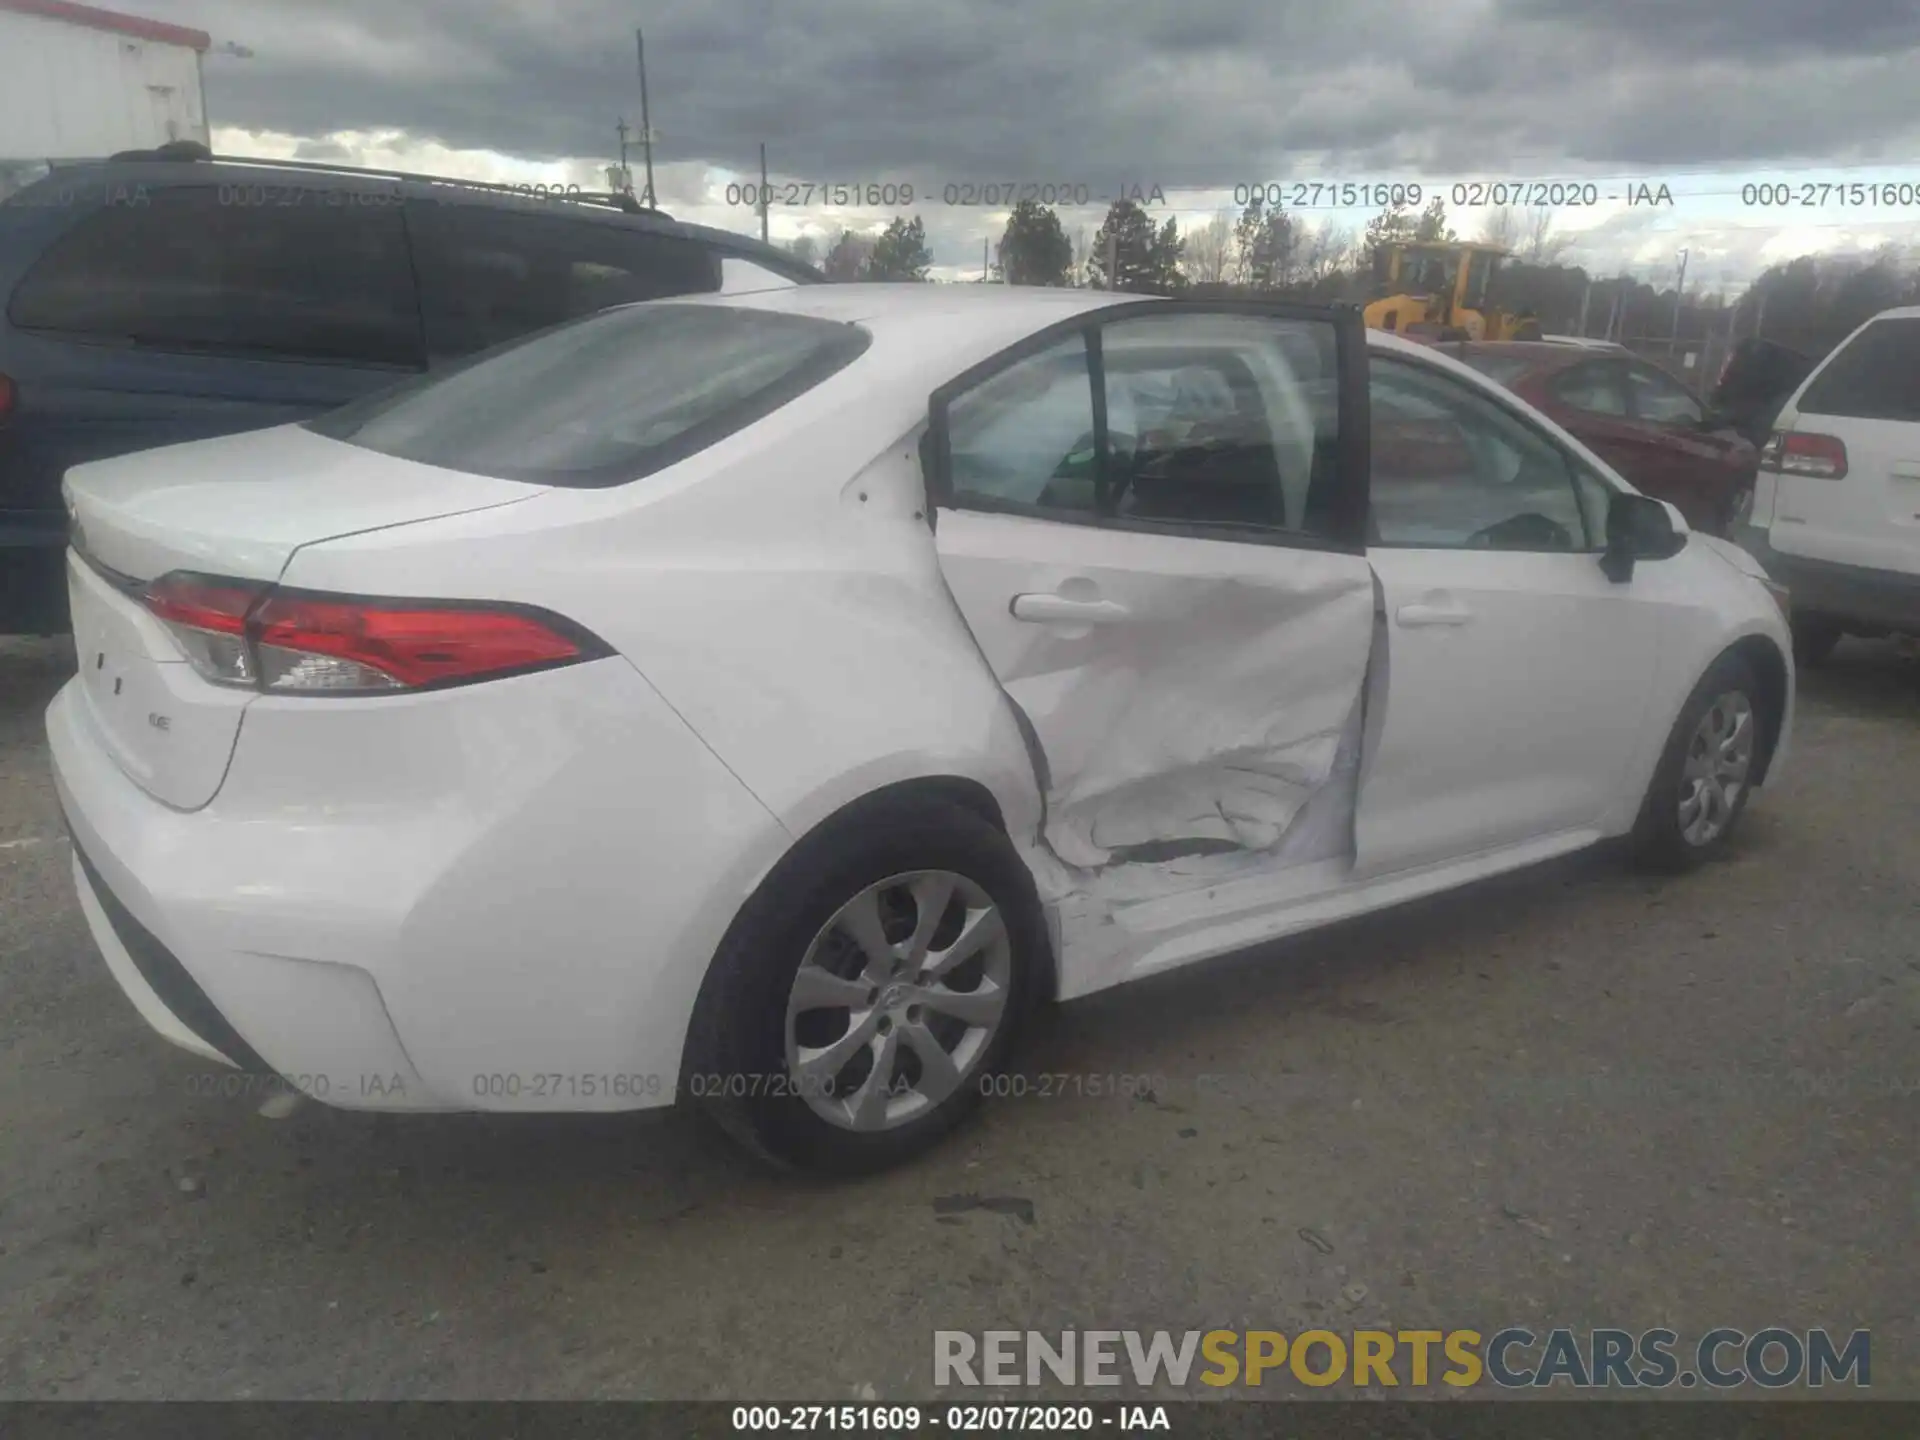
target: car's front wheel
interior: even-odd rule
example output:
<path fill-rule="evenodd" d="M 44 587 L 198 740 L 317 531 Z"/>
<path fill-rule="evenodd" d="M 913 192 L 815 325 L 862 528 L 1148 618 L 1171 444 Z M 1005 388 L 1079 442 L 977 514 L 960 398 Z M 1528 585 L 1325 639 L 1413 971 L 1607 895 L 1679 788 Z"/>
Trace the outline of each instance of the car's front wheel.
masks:
<path fill-rule="evenodd" d="M 1031 877 L 1004 834 L 980 815 L 958 804 L 909 796 L 855 808 L 804 841 L 744 909 L 717 956 L 696 1016 L 687 1088 L 726 1130 L 764 1158 L 785 1165 L 843 1174 L 880 1169 L 928 1148 L 965 1119 L 986 1093 L 1040 987 L 1048 941 Z"/>
<path fill-rule="evenodd" d="M 1635 859 L 1648 868 L 1671 871 L 1692 868 L 1723 850 L 1749 800 L 1767 723 L 1762 693 L 1751 665 L 1738 654 L 1727 654 L 1710 667 L 1683 706 L 1645 796 L 1630 842 Z"/>

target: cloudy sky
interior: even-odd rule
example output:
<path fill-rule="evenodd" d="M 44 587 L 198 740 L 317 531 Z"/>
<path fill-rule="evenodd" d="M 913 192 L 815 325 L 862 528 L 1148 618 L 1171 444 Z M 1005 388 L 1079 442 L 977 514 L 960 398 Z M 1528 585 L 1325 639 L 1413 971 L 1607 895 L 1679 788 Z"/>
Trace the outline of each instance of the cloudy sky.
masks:
<path fill-rule="evenodd" d="M 911 184 L 942 274 L 978 273 L 982 237 L 998 235 L 1005 207 L 945 203 L 949 186 L 1011 181 L 1058 185 L 1096 197 L 1157 188 L 1185 228 L 1233 202 L 1237 185 L 1417 181 L 1429 196 L 1475 180 L 1593 181 L 1601 203 L 1558 212 L 1570 261 L 1670 284 L 1678 250 L 1689 250 L 1689 283 L 1736 290 L 1763 264 L 1795 254 L 1920 241 L 1920 3 L 1904 0 L 1340 0 L 657 0 L 634 6 L 599 0 L 116 0 L 122 7 L 212 32 L 205 82 L 218 150 L 387 164 L 488 178 L 604 184 L 621 116 L 638 125 L 633 26 L 645 25 L 660 202 L 687 218 L 754 230 L 752 205 L 728 205 L 728 184 L 754 178 L 763 141 L 775 181 L 816 187 L 812 202 L 773 207 L 774 238 L 878 225 L 888 209 L 822 205 L 819 186 Z M 1854 205 L 1826 181 L 1904 181 L 1892 205 Z M 1789 206 L 1748 204 L 1750 185 L 1786 181 Z M 1317 220 L 1358 229 L 1371 210 L 1321 206 Z M 1672 205 L 1628 206 L 1639 184 L 1668 187 Z M 1064 221 L 1091 234 L 1105 206 L 1093 202 Z M 1485 212 L 1455 209 L 1455 229 L 1476 233 Z"/>

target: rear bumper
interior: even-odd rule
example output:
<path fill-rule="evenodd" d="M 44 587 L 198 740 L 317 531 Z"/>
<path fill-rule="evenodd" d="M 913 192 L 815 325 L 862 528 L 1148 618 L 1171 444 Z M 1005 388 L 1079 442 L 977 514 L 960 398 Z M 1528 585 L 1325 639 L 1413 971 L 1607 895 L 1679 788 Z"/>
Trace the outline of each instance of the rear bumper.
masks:
<path fill-rule="evenodd" d="M 90 929 L 113 975 L 147 1022 L 165 1038 L 209 1060 L 285 1078 L 286 1086 L 345 1109 L 618 1110 L 664 1105 L 674 1098 L 687 1023 L 708 963 L 740 903 L 785 847 L 786 834 L 624 661 L 614 659 L 483 687 L 367 702 L 292 702 L 266 696 L 249 709 L 228 778 L 211 804 L 189 813 L 164 805 L 131 782 L 101 743 L 76 680 L 57 695 L 46 716 L 56 784 L 75 844 L 75 882 Z"/>
<path fill-rule="evenodd" d="M 1814 614 L 1867 628 L 1920 634 L 1920 575 L 1845 565 L 1786 554 L 1771 547 L 1769 531 L 1745 524 L 1738 528 L 1733 538 L 1764 567 L 1771 578 L 1788 589 L 1793 610 L 1799 614 Z"/>

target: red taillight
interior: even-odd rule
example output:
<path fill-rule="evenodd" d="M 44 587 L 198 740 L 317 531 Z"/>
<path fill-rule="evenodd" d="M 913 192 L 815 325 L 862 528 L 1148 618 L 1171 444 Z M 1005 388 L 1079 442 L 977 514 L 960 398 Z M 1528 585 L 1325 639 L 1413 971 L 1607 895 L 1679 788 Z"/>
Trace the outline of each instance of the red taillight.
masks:
<path fill-rule="evenodd" d="M 608 652 L 599 641 L 558 618 L 526 608 L 401 600 L 364 600 L 306 594 L 176 572 L 151 584 L 143 597 L 148 609 L 167 626 L 198 671 L 210 680 L 278 692 L 378 693 L 468 682 L 595 658 Z"/>
<path fill-rule="evenodd" d="M 290 674 L 304 667 L 319 684 L 284 688 L 339 688 L 350 672 L 327 684 L 320 672 L 352 667 L 409 688 L 471 679 L 584 658 L 581 645 L 527 614 L 484 608 L 407 608 L 405 602 L 372 603 L 283 595 L 269 596 L 252 617 L 249 634 L 262 653 L 262 670 Z M 315 665 L 300 657 L 314 657 L 335 662 L 333 667 Z M 291 658 L 276 665 L 266 651 L 278 651 Z M 276 688 L 272 675 L 265 675 L 269 688 Z"/>
<path fill-rule="evenodd" d="M 1774 432 L 1760 456 L 1760 468 L 1782 474 L 1824 479 L 1844 479 L 1849 467 L 1845 445 L 1838 437 L 1802 432 Z"/>
<path fill-rule="evenodd" d="M 9 376 L 0 372 L 0 425 L 4 425 L 10 418 L 15 408 L 17 392 L 15 384 Z"/>
<path fill-rule="evenodd" d="M 148 610 L 165 623 L 179 648 L 203 677 L 221 684 L 252 686 L 258 678 L 254 655 L 245 638 L 246 615 L 263 593 L 260 587 L 237 582 L 216 580 L 175 572 L 152 582 L 142 597 Z"/>
<path fill-rule="evenodd" d="M 216 633 L 237 636 L 243 634 L 247 613 L 262 593 L 261 587 L 212 580 L 175 572 L 162 577 L 149 586 L 143 598 L 149 611 L 170 624 Z"/>

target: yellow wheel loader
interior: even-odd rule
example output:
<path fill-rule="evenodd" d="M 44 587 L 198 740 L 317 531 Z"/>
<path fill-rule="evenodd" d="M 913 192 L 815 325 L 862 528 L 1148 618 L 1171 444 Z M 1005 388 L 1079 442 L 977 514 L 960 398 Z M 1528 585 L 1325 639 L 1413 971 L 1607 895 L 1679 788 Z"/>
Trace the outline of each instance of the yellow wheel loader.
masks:
<path fill-rule="evenodd" d="M 1374 256 L 1376 298 L 1363 309 L 1366 326 L 1419 338 L 1482 340 L 1540 340 L 1541 326 L 1532 313 L 1510 314 L 1490 306 L 1489 295 L 1493 279 L 1511 253 L 1501 247 L 1479 243 L 1394 241 L 1380 245 Z"/>

